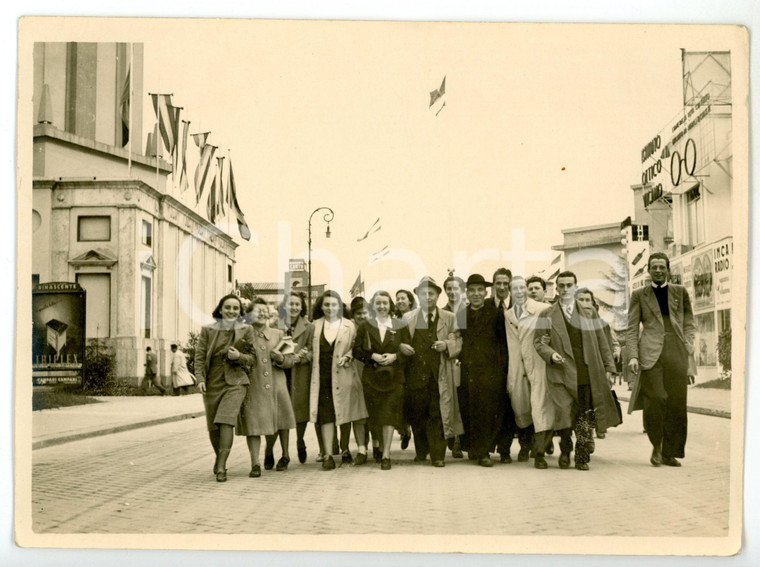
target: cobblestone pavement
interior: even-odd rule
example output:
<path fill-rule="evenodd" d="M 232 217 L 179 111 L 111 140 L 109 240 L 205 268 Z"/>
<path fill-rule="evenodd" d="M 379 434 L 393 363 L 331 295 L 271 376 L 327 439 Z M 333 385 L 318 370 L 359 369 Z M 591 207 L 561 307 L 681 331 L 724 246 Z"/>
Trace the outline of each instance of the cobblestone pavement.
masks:
<path fill-rule="evenodd" d="M 249 460 L 244 439 L 237 436 L 228 465 L 228 483 L 216 483 L 212 474 L 213 456 L 202 419 L 191 419 L 34 450 L 32 487 L 33 529 L 40 533 L 204 533 L 235 534 L 292 533 L 550 535 L 691 536 L 724 536 L 728 534 L 730 420 L 690 414 L 687 456 L 680 469 L 652 467 L 648 461 L 650 448 L 641 426 L 641 412 L 637 412 L 597 443 L 589 472 L 557 468 L 558 451 L 547 459 L 551 468 L 537 471 L 530 463 L 497 464 L 489 470 L 448 456 L 444 469 L 413 463 L 413 447 L 401 452 L 396 439 L 391 471 L 383 471 L 371 461 L 360 467 L 346 465 L 325 473 L 315 461 L 316 445 L 312 425 L 307 432 L 308 462 L 301 466 L 293 453 L 289 471 L 263 471 L 262 478 L 248 479 Z"/>

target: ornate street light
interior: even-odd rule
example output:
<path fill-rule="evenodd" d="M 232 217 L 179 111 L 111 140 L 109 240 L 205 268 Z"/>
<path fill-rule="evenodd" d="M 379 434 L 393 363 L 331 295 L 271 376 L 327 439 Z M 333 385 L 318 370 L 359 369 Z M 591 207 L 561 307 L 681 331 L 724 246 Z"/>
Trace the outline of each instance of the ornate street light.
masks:
<path fill-rule="evenodd" d="M 325 210 L 327 211 L 323 216 L 324 221 L 327 223 L 326 238 L 330 238 L 331 234 L 330 229 L 330 223 L 334 217 L 334 213 L 330 207 L 319 207 L 312 212 L 309 218 L 308 227 L 308 313 L 310 318 L 312 315 L 311 311 L 312 305 L 312 278 L 311 255 L 312 246 L 311 227 L 312 218 L 314 214 L 321 210 Z"/>

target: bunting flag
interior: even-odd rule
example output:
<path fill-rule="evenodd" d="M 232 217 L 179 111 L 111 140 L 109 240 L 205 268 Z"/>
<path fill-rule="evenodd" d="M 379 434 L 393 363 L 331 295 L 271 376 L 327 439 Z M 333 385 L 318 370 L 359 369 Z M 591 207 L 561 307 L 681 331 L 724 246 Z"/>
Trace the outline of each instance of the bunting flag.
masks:
<path fill-rule="evenodd" d="M 361 271 L 359 273 L 356 280 L 352 286 L 350 290 L 350 294 L 353 299 L 359 296 L 362 296 L 365 292 L 364 283 L 361 278 Z"/>
<path fill-rule="evenodd" d="M 215 171 L 212 179 L 210 188 L 208 193 L 207 204 L 207 218 L 213 225 L 216 221 L 217 207 L 216 199 L 217 195 L 217 172 Z"/>
<path fill-rule="evenodd" d="M 551 281 L 555 279 L 559 274 L 561 269 L 557 268 L 552 275 L 547 278 L 546 277 L 546 281 Z"/>
<path fill-rule="evenodd" d="M 154 109 L 159 125 L 159 132 L 165 148 L 168 154 L 173 155 L 177 138 L 179 115 L 180 108 L 176 107 L 171 104 L 171 95 L 151 94 Z"/>
<path fill-rule="evenodd" d="M 225 200 L 224 187 L 225 189 L 224 176 L 224 156 L 220 157 L 217 157 L 217 177 L 218 177 L 216 185 L 217 195 L 215 196 L 216 214 L 218 216 L 225 216 L 225 211 L 224 204 Z"/>
<path fill-rule="evenodd" d="M 207 139 L 210 133 L 211 132 L 204 132 L 200 133 L 192 134 L 193 139 L 197 147 L 202 149 L 206 145 Z"/>
<path fill-rule="evenodd" d="M 176 147 L 175 156 L 173 160 L 173 175 L 178 181 L 178 186 L 181 192 L 183 192 L 187 190 L 189 186 L 187 175 L 187 161 L 186 157 L 189 128 L 190 122 L 182 120 L 182 135 L 179 142 Z"/>
<path fill-rule="evenodd" d="M 372 234 L 373 234 L 381 229 L 381 227 L 379 224 L 380 220 L 379 216 L 367 232 L 362 236 L 359 238 L 357 238 L 357 242 L 360 242 L 366 239 Z"/>
<path fill-rule="evenodd" d="M 251 238 L 251 232 L 245 220 L 244 215 L 239 206 L 236 195 L 236 189 L 231 159 L 230 160 L 228 165 L 229 173 L 229 177 L 227 191 L 228 202 L 230 210 L 234 213 L 236 217 L 240 235 L 244 240 L 249 241 Z"/>
<path fill-rule="evenodd" d="M 196 193 L 196 205 L 200 202 L 202 196 L 208 184 L 211 182 L 214 175 L 211 171 L 216 147 L 205 143 L 208 133 L 200 135 L 203 136 L 203 144 L 200 148 L 200 158 L 196 169 L 194 178 Z M 192 135 L 198 144 L 197 135 Z"/>
<path fill-rule="evenodd" d="M 131 69 L 128 69 L 124 86 L 122 90 L 120 101 L 120 114 L 122 130 L 122 147 L 126 146 L 129 142 L 130 130 L 130 111 L 131 77 L 130 79 Z"/>
<path fill-rule="evenodd" d="M 430 101 L 429 108 L 433 106 L 437 100 L 444 96 L 445 92 L 445 87 L 446 77 L 444 76 L 443 80 L 439 89 L 430 92 Z"/>
<path fill-rule="evenodd" d="M 562 254 L 558 254 L 552 261 L 550 265 L 554 265 L 558 263 L 560 260 L 562 256 Z"/>

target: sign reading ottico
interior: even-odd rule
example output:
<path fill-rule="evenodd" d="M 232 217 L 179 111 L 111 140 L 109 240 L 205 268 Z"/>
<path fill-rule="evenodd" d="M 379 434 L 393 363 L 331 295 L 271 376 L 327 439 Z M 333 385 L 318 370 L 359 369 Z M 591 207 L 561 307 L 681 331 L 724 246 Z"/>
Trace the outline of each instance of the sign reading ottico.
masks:
<path fill-rule="evenodd" d="M 79 284 L 68 282 L 52 282 L 37 285 L 33 290 L 32 302 L 33 320 L 32 360 L 33 380 L 35 385 L 58 383 L 67 383 L 78 384 L 82 383 L 85 342 L 85 304 L 86 292 Z"/>

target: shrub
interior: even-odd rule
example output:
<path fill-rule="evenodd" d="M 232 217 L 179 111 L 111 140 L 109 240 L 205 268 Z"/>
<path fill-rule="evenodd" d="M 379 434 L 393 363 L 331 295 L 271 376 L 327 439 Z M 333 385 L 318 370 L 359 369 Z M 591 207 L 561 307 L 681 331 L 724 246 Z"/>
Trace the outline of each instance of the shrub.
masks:
<path fill-rule="evenodd" d="M 731 354 L 732 336 L 730 328 L 720 333 L 718 339 L 718 360 L 722 367 L 724 372 L 731 372 Z"/>
<path fill-rule="evenodd" d="M 187 345 L 179 345 L 180 350 L 186 355 L 188 371 L 195 376 L 194 362 L 196 349 L 199 337 L 199 333 L 191 331 L 188 336 Z"/>
<path fill-rule="evenodd" d="M 105 339 L 89 339 L 85 351 L 85 371 L 83 387 L 84 393 L 91 395 L 123 395 L 132 389 L 128 385 L 119 382 L 115 374 L 115 356 L 113 350 Z"/>

